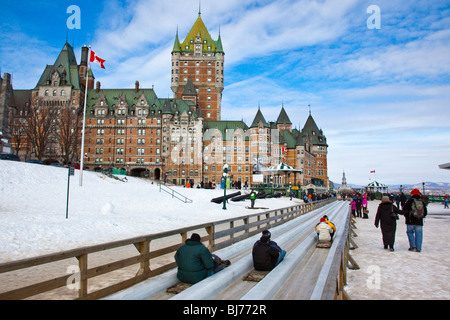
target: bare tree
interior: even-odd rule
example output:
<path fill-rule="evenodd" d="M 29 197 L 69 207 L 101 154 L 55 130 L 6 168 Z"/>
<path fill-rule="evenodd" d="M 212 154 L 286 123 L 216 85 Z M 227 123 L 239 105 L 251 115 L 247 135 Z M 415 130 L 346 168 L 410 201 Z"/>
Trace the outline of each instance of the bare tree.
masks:
<path fill-rule="evenodd" d="M 80 112 L 80 109 L 74 108 L 65 108 L 61 110 L 57 127 L 58 138 L 60 143 L 62 153 L 61 157 L 62 157 L 64 163 L 72 162 L 76 162 L 78 159 L 78 150 L 81 140 L 81 134 L 80 136 L 82 115 Z"/>
<path fill-rule="evenodd" d="M 26 134 L 35 153 L 37 159 L 42 160 L 45 154 L 47 147 L 51 142 L 50 138 L 55 129 L 58 116 L 58 113 L 56 109 L 48 107 L 46 108 L 42 108 L 31 106 L 29 113 L 29 117 L 27 118 L 26 129 Z"/>
<path fill-rule="evenodd" d="M 15 154 L 19 155 L 19 154 L 23 147 L 26 151 L 28 145 L 27 140 L 26 131 L 27 119 L 30 107 L 23 108 L 13 107 L 12 106 L 10 114 L 10 127 L 11 141 Z"/>

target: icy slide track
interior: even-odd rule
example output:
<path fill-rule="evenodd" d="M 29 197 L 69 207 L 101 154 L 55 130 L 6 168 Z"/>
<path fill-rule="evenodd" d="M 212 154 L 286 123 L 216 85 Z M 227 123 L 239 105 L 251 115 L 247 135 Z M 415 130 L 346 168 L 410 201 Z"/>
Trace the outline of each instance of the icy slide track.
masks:
<path fill-rule="evenodd" d="M 276 299 L 277 293 L 306 256 L 310 256 L 312 251 L 318 251 L 320 256 L 316 262 L 314 286 L 310 289 L 313 291 L 307 299 L 320 299 L 331 264 L 334 251 L 337 247 L 333 245 L 330 249 L 315 249 L 316 237 L 314 228 L 321 217 L 326 214 L 336 226 L 337 230 L 334 243 L 339 242 L 335 240 L 347 236 L 342 234 L 349 213 L 348 202 L 336 201 L 330 204 L 310 212 L 284 224 L 271 229 L 272 237 L 287 253 L 286 258 L 259 283 L 243 281 L 242 277 L 253 268 L 251 250 L 254 243 L 260 238 L 260 233 L 254 236 L 226 248 L 213 252 L 223 259 L 228 259 L 232 261 L 232 265 L 219 273 L 207 278 L 174 296 L 165 293 L 166 289 L 178 282 L 175 269 L 142 282 L 132 287 L 109 296 L 103 299 L 143 300 L 149 299 L 198 300 L 227 299 L 261 300 L 268 299 Z"/>

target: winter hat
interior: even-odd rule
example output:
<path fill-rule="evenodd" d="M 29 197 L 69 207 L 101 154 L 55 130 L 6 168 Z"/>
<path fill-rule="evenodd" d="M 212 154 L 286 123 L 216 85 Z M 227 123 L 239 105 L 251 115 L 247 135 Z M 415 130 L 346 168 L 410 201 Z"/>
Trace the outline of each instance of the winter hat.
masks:
<path fill-rule="evenodd" d="M 201 240 L 200 236 L 196 233 L 193 233 L 191 236 L 190 240 L 200 242 Z"/>
<path fill-rule="evenodd" d="M 412 196 L 416 195 L 420 195 L 421 194 L 419 190 L 416 188 L 417 189 L 413 189 L 411 192 L 411 193 Z"/>
<path fill-rule="evenodd" d="M 382 199 L 381 203 L 391 203 L 391 202 L 388 196 L 383 196 Z"/>
<path fill-rule="evenodd" d="M 262 233 L 262 235 L 268 237 L 270 239 L 271 238 L 271 234 L 269 230 L 264 230 Z"/>
<path fill-rule="evenodd" d="M 320 222 L 326 222 L 326 220 L 323 216 L 320 220 Z"/>

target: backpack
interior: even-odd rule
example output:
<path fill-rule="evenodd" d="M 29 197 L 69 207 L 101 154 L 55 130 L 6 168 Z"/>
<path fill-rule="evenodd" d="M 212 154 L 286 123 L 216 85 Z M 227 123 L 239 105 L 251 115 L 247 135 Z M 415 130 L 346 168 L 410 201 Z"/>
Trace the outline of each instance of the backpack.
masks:
<path fill-rule="evenodd" d="M 412 216 L 418 219 L 420 219 L 424 217 L 424 203 L 419 199 L 413 199 L 413 202 L 411 208 L 412 209 L 410 213 L 411 215 Z"/>

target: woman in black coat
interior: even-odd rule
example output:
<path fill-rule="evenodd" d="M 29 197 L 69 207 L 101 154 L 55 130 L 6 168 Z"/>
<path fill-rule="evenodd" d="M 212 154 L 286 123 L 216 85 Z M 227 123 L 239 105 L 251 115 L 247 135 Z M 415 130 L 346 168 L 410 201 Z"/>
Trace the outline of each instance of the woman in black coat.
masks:
<path fill-rule="evenodd" d="M 375 219 L 375 225 L 377 229 L 381 221 L 382 241 L 383 239 L 384 247 L 387 250 L 389 246 L 390 251 L 394 251 L 394 247 L 396 228 L 396 220 L 399 218 L 393 218 L 392 213 L 400 213 L 400 210 L 394 205 L 392 203 L 387 196 L 384 196 L 378 208 L 377 213 Z"/>

